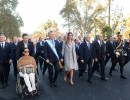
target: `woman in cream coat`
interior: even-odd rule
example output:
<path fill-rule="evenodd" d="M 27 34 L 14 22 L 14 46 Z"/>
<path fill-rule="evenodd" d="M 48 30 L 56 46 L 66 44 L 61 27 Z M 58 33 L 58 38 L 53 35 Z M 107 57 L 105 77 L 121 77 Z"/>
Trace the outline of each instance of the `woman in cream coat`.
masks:
<path fill-rule="evenodd" d="M 66 73 L 65 72 L 64 79 L 65 83 L 67 79 L 67 76 L 70 75 L 70 84 L 73 85 L 74 85 L 73 78 L 73 70 L 78 70 L 77 60 L 76 55 L 75 46 L 75 42 L 73 40 L 73 35 L 70 31 L 67 35 L 67 40 L 63 42 L 62 50 L 62 54 L 64 58 L 64 65 Z"/>

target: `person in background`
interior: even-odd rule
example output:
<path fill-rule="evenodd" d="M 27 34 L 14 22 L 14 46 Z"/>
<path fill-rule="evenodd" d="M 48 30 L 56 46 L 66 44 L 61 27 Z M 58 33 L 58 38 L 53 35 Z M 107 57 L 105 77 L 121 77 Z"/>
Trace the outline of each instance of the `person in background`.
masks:
<path fill-rule="evenodd" d="M 13 62 L 14 71 L 14 75 L 16 79 L 17 77 L 17 60 L 16 53 L 18 41 L 18 39 L 15 35 L 12 40 L 13 40 L 11 44 L 11 58 Z"/>
<path fill-rule="evenodd" d="M 11 58 L 10 54 L 11 56 L 11 51 L 10 44 L 6 42 L 6 38 L 5 35 L 1 34 L 0 37 L 0 82 L 1 84 L 0 88 L 2 89 L 8 86 L 8 80 L 10 69 L 10 65 L 12 62 Z"/>

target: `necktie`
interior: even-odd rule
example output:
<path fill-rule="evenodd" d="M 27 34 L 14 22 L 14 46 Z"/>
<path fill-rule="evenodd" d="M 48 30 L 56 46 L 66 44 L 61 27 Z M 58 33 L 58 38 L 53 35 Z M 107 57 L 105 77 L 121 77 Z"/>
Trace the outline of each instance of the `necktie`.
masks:
<path fill-rule="evenodd" d="M 90 50 L 90 43 L 88 43 L 88 47 Z"/>
<path fill-rule="evenodd" d="M 3 42 L 1 46 L 3 50 L 3 47 L 4 49 Z"/>

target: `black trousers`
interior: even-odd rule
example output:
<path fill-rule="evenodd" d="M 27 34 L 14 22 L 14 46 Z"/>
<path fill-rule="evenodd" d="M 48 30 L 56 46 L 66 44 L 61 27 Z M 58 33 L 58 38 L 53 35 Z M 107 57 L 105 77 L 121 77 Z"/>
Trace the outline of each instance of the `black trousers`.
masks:
<path fill-rule="evenodd" d="M 58 62 L 53 62 L 52 64 L 54 65 L 47 64 L 48 68 L 49 76 L 50 85 L 52 83 L 55 83 L 58 77 L 59 71 Z M 54 69 L 54 74 L 53 71 L 53 67 Z"/>
<path fill-rule="evenodd" d="M 38 61 L 39 59 L 40 69 L 42 69 L 43 63 L 43 59 L 39 58 Z"/>
<path fill-rule="evenodd" d="M 119 56 L 118 58 L 116 57 L 117 58 L 113 58 L 112 65 L 110 69 L 110 70 L 109 74 L 110 72 L 111 74 L 114 69 L 117 63 L 119 62 L 120 70 L 121 75 L 125 74 L 123 73 L 124 69 L 123 62 L 123 56 Z"/>
<path fill-rule="evenodd" d="M 48 64 L 47 64 L 45 60 L 44 62 L 43 70 L 42 74 L 44 75 L 47 69 Z"/>
<path fill-rule="evenodd" d="M 85 71 L 88 65 L 88 80 L 91 80 L 92 72 L 92 61 L 90 60 L 84 63 L 80 63 L 79 68 L 79 77 L 82 76 L 82 75 Z"/>
<path fill-rule="evenodd" d="M 96 63 L 95 61 L 92 69 L 92 75 L 94 73 L 97 68 L 97 66 L 98 68 L 100 64 L 101 71 L 100 72 L 101 78 L 105 79 L 105 62 L 102 58 L 102 60 L 98 60 Z"/>
<path fill-rule="evenodd" d="M 13 60 L 13 64 L 14 72 L 15 79 L 17 76 L 17 71 L 18 73 L 17 66 L 17 60 Z"/>
<path fill-rule="evenodd" d="M 123 65 L 124 67 L 130 60 L 130 58 L 127 56 L 125 56 L 123 62 L 124 60 Z"/>
<path fill-rule="evenodd" d="M 9 62 L 4 62 L 0 64 L 0 65 L 2 69 L 1 73 L 0 71 L 1 84 L 8 83 L 8 79 L 10 70 L 10 66 Z"/>
<path fill-rule="evenodd" d="M 105 63 L 105 67 L 107 63 L 110 59 L 110 56 L 106 55 Z"/>

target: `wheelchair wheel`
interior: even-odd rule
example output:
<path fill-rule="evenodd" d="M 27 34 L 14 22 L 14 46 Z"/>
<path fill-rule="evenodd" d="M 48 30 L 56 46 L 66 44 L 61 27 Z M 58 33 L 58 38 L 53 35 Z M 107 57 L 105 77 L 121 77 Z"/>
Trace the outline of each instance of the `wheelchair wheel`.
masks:
<path fill-rule="evenodd" d="M 22 90 L 22 86 L 20 82 L 20 78 L 18 74 L 17 76 L 17 80 L 16 85 L 16 92 L 17 94 L 21 94 L 23 89 Z"/>

